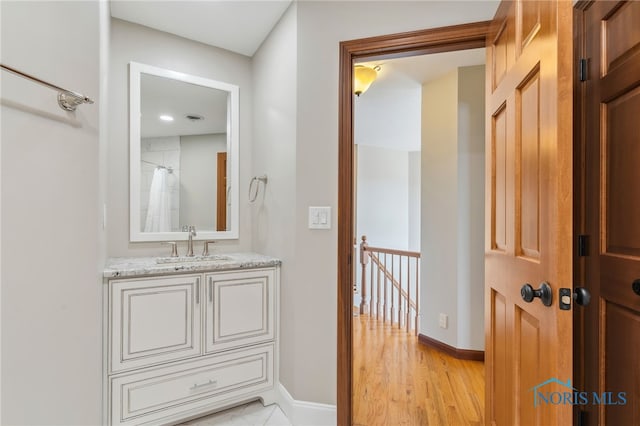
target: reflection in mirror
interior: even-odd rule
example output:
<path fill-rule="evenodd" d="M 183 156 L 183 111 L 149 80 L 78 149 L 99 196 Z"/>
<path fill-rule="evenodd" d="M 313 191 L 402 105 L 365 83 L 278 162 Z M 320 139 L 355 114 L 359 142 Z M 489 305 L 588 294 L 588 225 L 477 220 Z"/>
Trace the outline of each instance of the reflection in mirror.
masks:
<path fill-rule="evenodd" d="M 237 86 L 226 84 L 131 62 L 131 241 L 152 241 L 184 238 L 187 226 L 194 225 L 200 238 L 237 238 L 237 154 Z"/>

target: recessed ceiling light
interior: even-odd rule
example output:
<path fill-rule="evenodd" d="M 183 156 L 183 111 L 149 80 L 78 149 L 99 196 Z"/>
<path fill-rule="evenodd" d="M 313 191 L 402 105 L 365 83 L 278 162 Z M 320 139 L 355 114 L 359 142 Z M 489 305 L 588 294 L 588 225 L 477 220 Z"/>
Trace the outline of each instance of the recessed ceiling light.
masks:
<path fill-rule="evenodd" d="M 170 122 L 174 120 L 174 118 L 172 116 L 168 115 L 161 115 L 159 116 L 160 120 Z"/>

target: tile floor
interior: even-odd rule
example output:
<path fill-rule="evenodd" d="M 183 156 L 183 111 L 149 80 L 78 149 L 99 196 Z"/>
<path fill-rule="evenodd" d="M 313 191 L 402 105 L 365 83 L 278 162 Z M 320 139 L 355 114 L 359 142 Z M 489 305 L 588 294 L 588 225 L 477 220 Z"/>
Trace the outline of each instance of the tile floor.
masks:
<path fill-rule="evenodd" d="M 281 426 L 293 426 L 276 403 L 265 407 L 258 400 L 250 403 L 204 417 L 195 419 L 182 424 L 182 426 Z"/>

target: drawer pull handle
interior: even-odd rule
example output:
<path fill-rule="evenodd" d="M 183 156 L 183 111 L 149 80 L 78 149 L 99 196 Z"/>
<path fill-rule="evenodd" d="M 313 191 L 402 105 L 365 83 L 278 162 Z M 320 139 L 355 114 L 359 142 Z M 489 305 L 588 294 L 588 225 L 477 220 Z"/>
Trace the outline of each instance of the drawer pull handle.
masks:
<path fill-rule="evenodd" d="M 195 384 L 191 387 L 190 388 L 191 391 L 193 391 L 206 387 L 213 386 L 217 386 L 217 380 L 211 380 L 211 378 L 208 382 L 200 384 Z"/>

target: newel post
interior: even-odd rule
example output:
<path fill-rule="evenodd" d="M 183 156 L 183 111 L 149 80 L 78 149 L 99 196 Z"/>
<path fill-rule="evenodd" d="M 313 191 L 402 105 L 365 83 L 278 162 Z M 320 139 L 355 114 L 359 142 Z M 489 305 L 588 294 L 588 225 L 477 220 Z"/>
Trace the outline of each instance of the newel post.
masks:
<path fill-rule="evenodd" d="M 366 241 L 366 237 L 364 234 L 361 239 L 360 248 L 361 277 L 361 293 L 360 314 L 368 314 L 367 288 L 366 281 L 366 266 L 369 261 L 369 253 L 367 250 L 368 245 Z"/>

